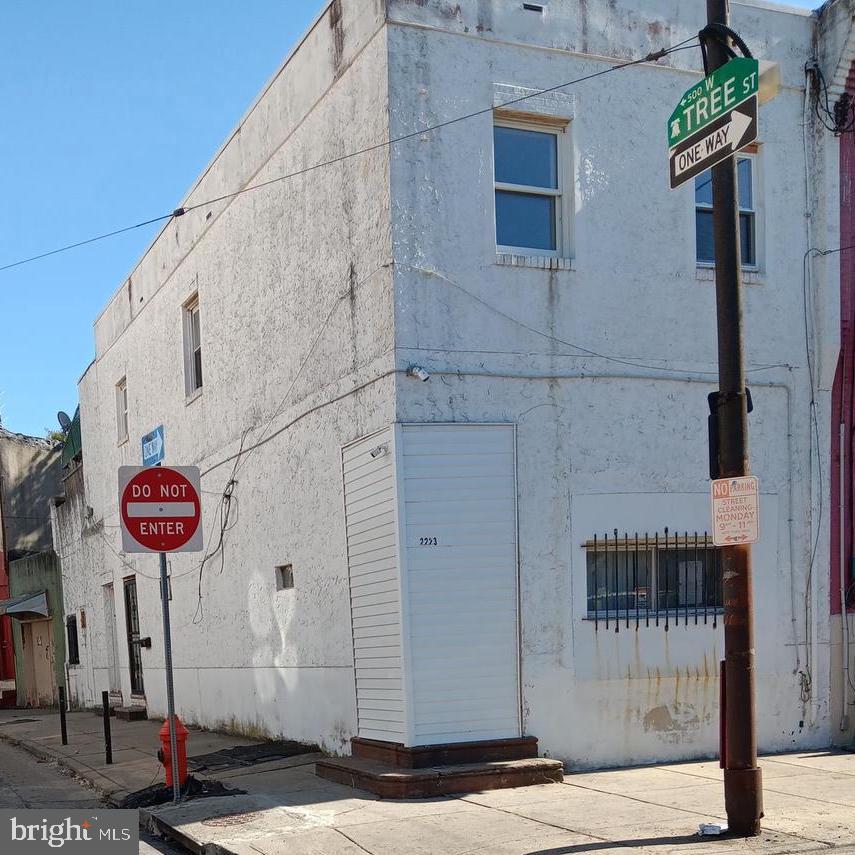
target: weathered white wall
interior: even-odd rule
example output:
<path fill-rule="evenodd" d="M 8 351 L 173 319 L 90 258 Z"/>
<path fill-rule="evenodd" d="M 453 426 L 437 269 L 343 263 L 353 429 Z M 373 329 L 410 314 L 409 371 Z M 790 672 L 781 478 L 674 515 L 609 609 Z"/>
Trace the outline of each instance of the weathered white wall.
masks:
<path fill-rule="evenodd" d="M 0 546 L 11 558 L 33 552 L 50 550 L 51 536 L 49 524 L 50 500 L 59 490 L 60 449 L 50 441 L 11 432 L 0 427 Z"/>
<path fill-rule="evenodd" d="M 234 512 L 224 551 L 204 566 L 198 610 L 198 555 L 171 558 L 177 699 L 180 715 L 202 724 L 317 741 L 341 751 L 357 727 L 339 447 L 398 421 L 484 421 L 517 423 L 524 730 L 541 738 L 541 749 L 581 767 L 713 754 L 722 630 L 699 626 L 598 633 L 584 617 L 585 563 L 580 543 L 599 529 L 707 529 L 706 394 L 715 387 L 714 287 L 709 271 L 695 267 L 693 188 L 668 191 L 664 128 L 672 106 L 701 73 L 698 51 L 684 51 L 655 66 L 633 67 L 569 90 L 573 216 L 572 259 L 557 270 L 496 257 L 493 219 L 492 120 L 488 114 L 188 214 L 170 223 L 95 323 L 96 358 L 80 385 L 86 490 L 60 546 L 70 610 L 85 604 L 92 618 L 74 691 L 79 703 L 92 703 L 107 681 L 101 585 L 114 580 L 125 697 L 129 694 L 121 579 L 138 574 L 142 633 L 155 639 L 144 657 L 147 702 L 154 715 L 165 711 L 156 556 L 117 556 L 116 469 L 139 460 L 139 437 L 163 422 L 168 463 L 197 463 L 203 470 L 205 537 L 211 545 L 221 494 L 237 462 Z M 836 266 L 816 259 L 809 290 L 820 442 L 812 457 L 804 335 L 802 259 L 809 244 L 805 207 L 813 208 L 810 244 L 836 244 L 836 145 L 810 128 L 802 140 L 804 63 L 811 53 L 814 21 L 805 14 L 734 3 L 734 24 L 760 57 L 781 62 L 785 89 L 760 115 L 759 270 L 745 287 L 747 357 L 756 407 L 751 417 L 753 466 L 763 489 L 763 540 L 757 549 L 758 689 L 763 749 L 828 743 L 827 539 L 819 477 L 827 484 L 828 414 L 838 326 Z M 347 0 L 328 9 L 188 194 L 186 206 L 493 104 L 496 85 L 545 88 L 690 37 L 703 24 L 704 4 L 638 0 L 631 7 L 550 0 L 544 20 L 500 0 Z M 180 305 L 199 289 L 205 384 L 201 397 L 184 402 Z M 128 376 L 131 441 L 116 446 L 114 385 Z M 295 590 L 275 592 L 273 567 L 293 563 Z M 433 372 L 427 384 L 401 376 L 411 362 Z"/>
<path fill-rule="evenodd" d="M 91 704 L 106 685 L 106 647 L 100 621 L 103 581 L 115 580 L 124 699 L 130 700 L 121 578 L 137 573 L 142 636 L 151 635 L 153 647 L 142 652 L 147 705 L 152 716 L 166 712 L 156 556 L 118 556 L 117 467 L 140 462 L 140 437 L 162 422 L 165 428 L 166 462 L 201 466 L 206 547 L 217 544 L 219 499 L 234 469 L 236 484 L 225 548 L 204 565 L 198 609 L 200 554 L 170 557 L 177 712 L 191 723 L 315 741 L 341 751 L 356 728 L 339 446 L 393 420 L 388 153 L 381 150 L 339 166 L 320 170 L 190 212 L 167 226 L 95 323 L 96 358 L 80 385 L 86 496 L 98 534 L 85 540 L 101 552 L 89 567 L 65 547 L 64 573 L 77 579 L 68 592 L 95 617 L 85 664 L 92 676 L 76 681 L 78 702 Z M 186 207 L 387 138 L 386 40 L 380 3 L 346 0 L 327 9 L 184 200 Z M 204 388 L 200 397 L 184 401 L 181 304 L 198 288 L 201 310 Z M 114 388 L 124 374 L 128 376 L 130 442 L 117 446 Z M 293 564 L 295 589 L 275 591 L 274 565 Z M 245 449 L 265 443 L 233 460 L 243 439 Z"/>
<path fill-rule="evenodd" d="M 496 255 L 493 212 L 492 117 L 484 115 L 395 147 L 392 168 L 398 366 L 419 363 L 433 373 L 428 384 L 399 377 L 397 414 L 401 421 L 516 421 L 518 425 L 524 730 L 540 738 L 542 749 L 579 767 L 713 754 L 717 748 L 718 669 L 723 637 L 721 627 L 640 628 L 606 633 L 585 619 L 584 539 L 613 530 L 709 529 L 706 415 L 716 369 L 714 282 L 710 271 L 695 267 L 693 186 L 668 190 L 665 121 L 681 93 L 701 76 L 699 51 L 684 51 L 656 65 L 634 67 L 570 88 L 573 209 L 572 269 L 543 270 L 534 259 L 511 264 Z M 756 550 L 758 697 L 761 745 L 766 751 L 828 742 L 827 532 L 821 527 L 810 590 L 806 592 L 812 542 L 819 523 L 817 459 L 810 460 L 809 384 L 805 366 L 802 260 L 807 247 L 805 159 L 802 134 L 804 64 L 811 51 L 813 21 L 808 15 L 734 4 L 734 25 L 759 57 L 781 62 L 784 87 L 777 99 L 762 108 L 760 123 L 758 242 L 760 269 L 745 286 L 746 352 L 755 404 L 751 425 L 752 466 L 763 491 L 763 536 Z M 625 60 L 686 39 L 704 23 L 703 3 L 634 2 L 630 8 L 551 0 L 545 18 L 490 0 L 414 3 L 392 0 L 390 29 L 391 133 L 400 134 L 492 104 L 495 84 L 544 89 L 612 65 L 590 53 Z M 811 309 L 820 339 L 815 345 L 821 459 L 827 483 L 828 394 L 836 353 L 836 284 L 832 271 L 818 263 Z M 808 180 L 818 197 L 813 225 L 826 245 L 836 245 L 834 177 L 825 174 L 828 139 L 815 144 L 809 128 Z M 812 696 L 803 701 L 801 680 L 812 677 Z M 812 607 L 806 640 L 804 596 Z M 614 359 L 584 355 L 574 344 Z"/>

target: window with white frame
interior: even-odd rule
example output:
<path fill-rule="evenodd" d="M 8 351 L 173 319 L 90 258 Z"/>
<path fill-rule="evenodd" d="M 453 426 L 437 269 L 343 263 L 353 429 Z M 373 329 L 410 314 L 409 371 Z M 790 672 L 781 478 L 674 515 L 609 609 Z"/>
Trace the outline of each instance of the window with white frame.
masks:
<path fill-rule="evenodd" d="M 564 227 L 562 165 L 562 143 L 564 128 L 544 124 L 516 122 L 497 118 L 494 125 L 494 156 L 496 243 L 499 251 L 558 257 L 562 252 Z"/>
<path fill-rule="evenodd" d="M 193 395 L 197 390 L 201 389 L 203 384 L 202 367 L 202 356 L 199 301 L 197 294 L 183 306 L 184 334 L 185 390 L 187 396 Z"/>
<path fill-rule="evenodd" d="M 718 554 L 706 532 L 674 534 L 667 530 L 651 534 L 595 537 L 586 542 L 587 617 L 598 622 L 623 621 L 646 625 L 717 622 L 716 616 L 722 605 L 721 569 Z"/>
<path fill-rule="evenodd" d="M 127 380 L 124 376 L 116 385 L 117 437 L 120 444 L 128 439 L 128 403 Z"/>
<path fill-rule="evenodd" d="M 737 171 L 741 260 L 743 267 L 757 267 L 755 162 L 752 157 L 743 155 L 737 158 Z M 696 239 L 696 261 L 701 264 L 715 264 L 713 230 L 712 173 L 708 170 L 695 177 Z"/>

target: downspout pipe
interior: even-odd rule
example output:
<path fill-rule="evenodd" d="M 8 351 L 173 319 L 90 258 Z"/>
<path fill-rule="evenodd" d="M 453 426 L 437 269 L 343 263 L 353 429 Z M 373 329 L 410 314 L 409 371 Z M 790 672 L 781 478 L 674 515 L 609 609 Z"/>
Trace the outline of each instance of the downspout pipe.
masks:
<path fill-rule="evenodd" d="M 840 471 L 839 498 L 840 508 L 839 512 L 840 564 L 839 578 L 841 611 L 841 650 L 842 670 L 840 731 L 845 731 L 849 729 L 848 701 L 850 680 L 849 659 L 849 632 L 846 591 L 847 575 L 845 571 L 848 566 L 845 550 L 846 532 L 845 516 L 846 502 L 846 467 L 847 463 L 846 448 L 846 438 L 847 430 L 845 422 L 840 422 L 840 450 L 839 461 Z"/>

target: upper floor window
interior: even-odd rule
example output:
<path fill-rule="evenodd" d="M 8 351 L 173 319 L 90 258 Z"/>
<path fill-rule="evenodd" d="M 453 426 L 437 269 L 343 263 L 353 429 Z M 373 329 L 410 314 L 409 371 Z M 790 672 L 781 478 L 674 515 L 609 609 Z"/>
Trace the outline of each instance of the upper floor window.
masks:
<path fill-rule="evenodd" d="M 553 256 L 561 255 L 564 224 L 562 191 L 561 148 L 563 128 L 554 128 L 534 123 L 530 125 L 508 121 L 498 121 L 494 126 L 495 206 L 496 242 L 500 251 Z"/>
<path fill-rule="evenodd" d="M 120 444 L 128 439 L 128 404 L 127 381 L 125 376 L 116 384 L 117 437 Z"/>
<path fill-rule="evenodd" d="M 188 397 L 201 388 L 203 383 L 202 372 L 202 358 L 199 299 L 197 294 L 183 306 L 184 324 L 184 352 L 185 374 L 185 390 Z"/>
<path fill-rule="evenodd" d="M 754 160 L 746 155 L 737 158 L 737 170 L 741 260 L 742 266 L 753 267 L 757 265 L 756 235 L 755 182 Z M 707 170 L 695 178 L 696 232 L 696 255 L 698 263 L 711 264 L 715 263 L 713 228 L 712 197 L 712 181 L 711 172 Z"/>

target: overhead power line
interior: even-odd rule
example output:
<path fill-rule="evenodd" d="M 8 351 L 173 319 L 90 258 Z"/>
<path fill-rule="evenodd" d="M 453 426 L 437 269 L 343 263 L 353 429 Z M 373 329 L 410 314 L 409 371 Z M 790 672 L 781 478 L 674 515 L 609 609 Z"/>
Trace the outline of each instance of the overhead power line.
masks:
<path fill-rule="evenodd" d="M 304 175 L 429 133 L 518 104 L 530 99 L 588 81 L 632 66 L 660 60 L 671 53 L 697 46 L 697 36 L 694 35 L 670 47 L 651 52 L 641 58 L 617 64 L 605 69 L 547 88 L 533 91 L 527 94 L 425 127 L 312 165 L 199 203 L 177 208 L 170 212 L 143 221 L 8 263 L 0 266 L 0 272 L 15 268 L 156 223 L 178 218 L 189 212 L 237 197 L 243 194 Z"/>

